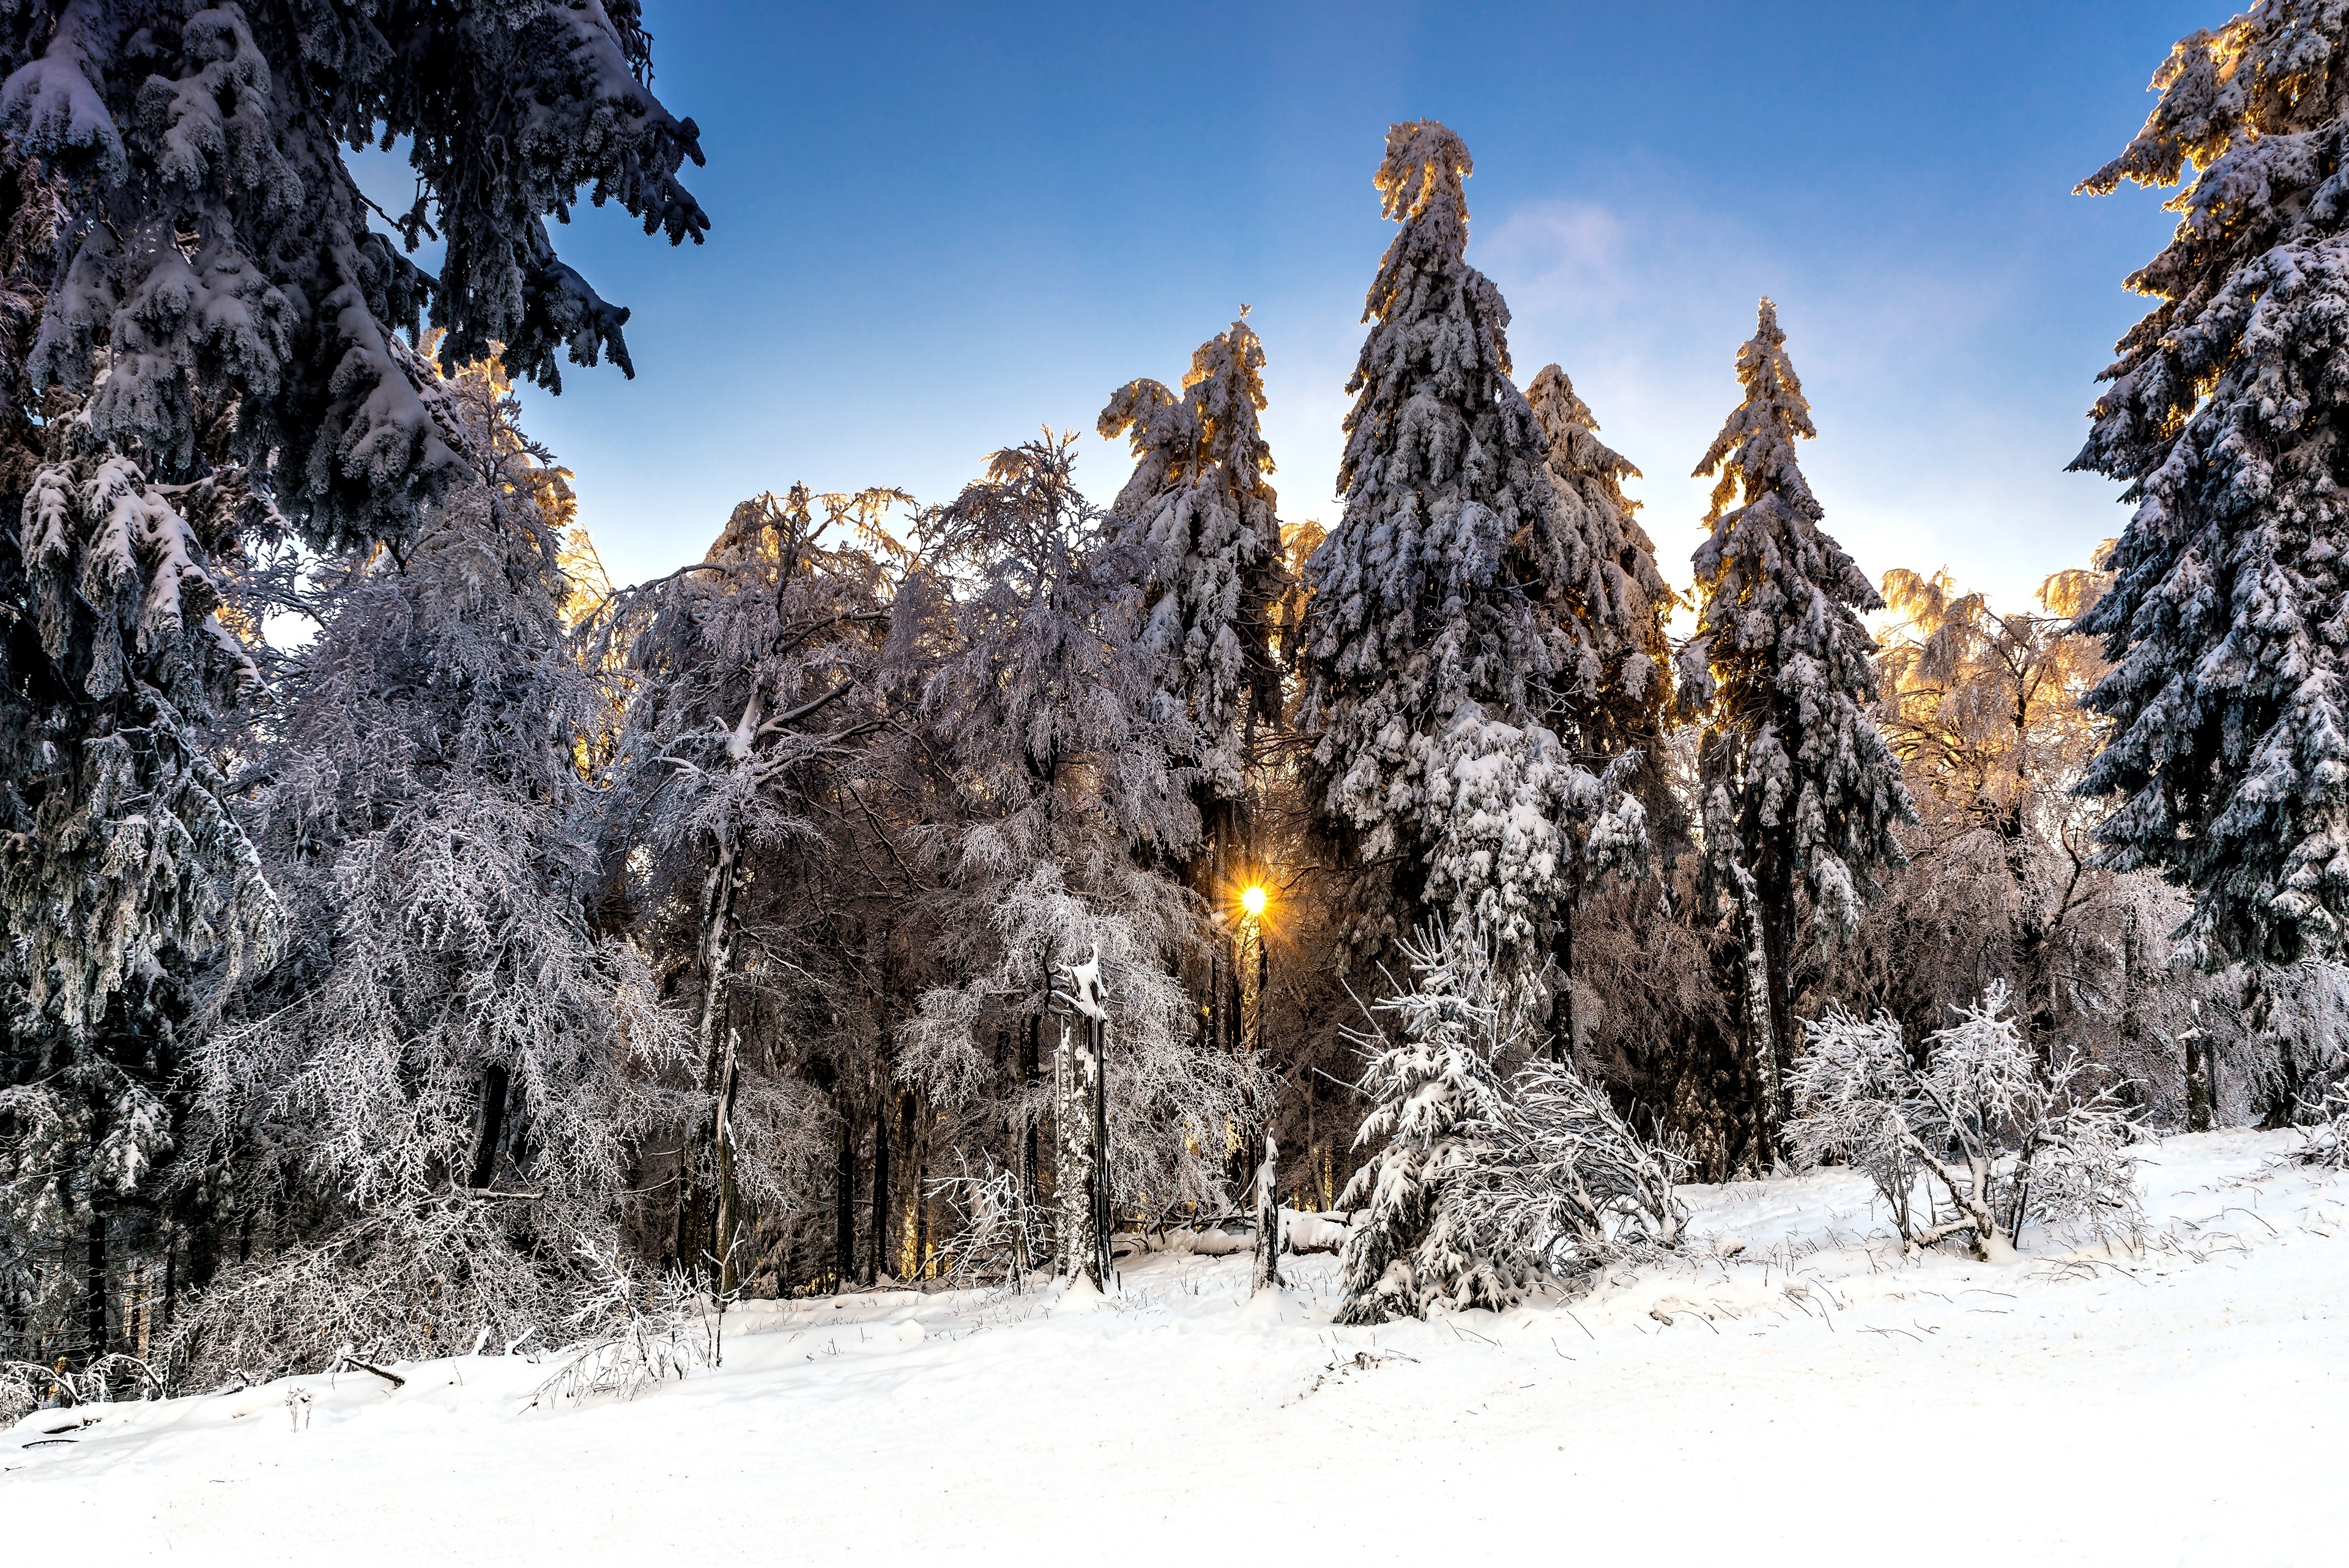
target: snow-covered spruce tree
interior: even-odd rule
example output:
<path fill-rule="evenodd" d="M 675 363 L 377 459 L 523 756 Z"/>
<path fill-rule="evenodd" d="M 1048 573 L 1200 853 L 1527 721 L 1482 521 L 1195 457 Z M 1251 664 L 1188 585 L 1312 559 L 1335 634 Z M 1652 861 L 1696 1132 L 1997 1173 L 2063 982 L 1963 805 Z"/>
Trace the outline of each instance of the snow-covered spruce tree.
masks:
<path fill-rule="evenodd" d="M 1405 940 L 1402 950 L 1416 977 L 1411 988 L 1380 1002 L 1376 1009 L 1397 1019 L 1399 1039 L 1376 1027 L 1356 1037 L 1368 1060 L 1360 1086 L 1371 1105 L 1355 1143 L 1377 1150 L 1350 1179 L 1340 1206 L 1364 1210 L 1342 1251 L 1345 1301 L 1336 1322 L 1369 1325 L 1401 1316 L 1423 1316 L 1432 1306 L 1500 1309 L 1519 1299 L 1531 1278 L 1526 1258 L 1514 1240 L 1481 1231 L 1474 1193 L 1497 1156 L 1496 1134 L 1508 1111 L 1495 1060 L 1511 1039 L 1522 1044 L 1526 1021 L 1485 940 L 1469 929 L 1438 925 Z"/>
<path fill-rule="evenodd" d="M 1875 588 L 1821 524 L 1824 513 L 1798 466 L 1794 441 L 1816 434 L 1771 301 L 1762 301 L 1755 336 L 1741 348 L 1735 364 L 1744 396 L 1694 472 L 1717 479 L 1706 521 L 1712 532 L 1694 555 L 1701 623 L 1681 657 L 1690 684 L 1710 694 L 1702 783 L 1708 847 L 1717 878 L 1733 888 L 1745 957 L 1749 1064 L 1756 1081 L 1758 1158 L 1765 1167 L 1775 1159 L 1783 1056 L 1792 1044 L 1790 972 L 1803 904 L 1831 931 L 1849 931 L 1879 869 L 1903 862 L 1894 827 L 1914 816 L 1897 759 L 1869 713 L 1877 690 L 1874 644 L 1857 613 L 1881 607 Z"/>
<path fill-rule="evenodd" d="M 612 1248 L 635 1143 L 670 1112 L 651 1086 L 655 1068 L 683 1051 L 685 1024 L 654 1002 L 650 974 L 631 946 L 591 934 L 583 901 L 595 866 L 581 752 L 607 721 L 601 683 L 566 650 L 557 519 L 570 501 L 560 473 L 515 428 L 510 389 L 489 364 L 424 392 L 469 477 L 448 490 L 410 546 L 350 556 L 319 634 L 291 659 L 274 744 L 260 761 L 245 818 L 286 911 L 288 933 L 277 967 L 255 981 L 236 1017 L 195 1045 L 190 1064 L 203 1179 L 264 1220 L 255 1257 L 211 1282 L 175 1324 L 175 1344 L 195 1382 L 322 1366 L 343 1345 L 370 1358 L 450 1354 L 484 1328 L 502 1344 L 533 1327 L 551 1331 L 594 1283 L 578 1262 L 582 1244 Z"/>
<path fill-rule="evenodd" d="M 1622 481 L 1639 477 L 1639 469 L 1598 439 L 1599 422 L 1560 368 L 1553 363 L 1537 373 L 1526 395 L 1544 443 L 1556 508 L 1552 537 L 1559 554 L 1546 582 L 1547 628 L 1552 643 L 1548 698 L 1552 726 L 1581 757 L 1610 758 L 1653 743 L 1676 711 L 1676 691 L 1665 620 L 1681 601 L 1657 567 L 1652 542 L 1634 516 L 1640 504 L 1623 494 Z"/>
<path fill-rule="evenodd" d="M 2170 244 L 2128 281 L 2158 303 L 2121 341 L 2075 468 L 2124 480 L 2136 510 L 2112 556 L 2116 583 L 2081 625 L 2104 638 L 2115 667 L 2087 701 L 2114 723 L 2081 788 L 2118 803 L 2100 830 L 2109 865 L 2157 868 L 2196 896 L 2183 938 L 2207 963 L 2246 962 L 2252 1028 L 2264 1030 L 2266 967 L 2343 951 L 2349 912 L 2349 732 L 2343 713 L 2349 587 L 2340 447 L 2349 400 L 2335 372 L 2342 303 L 2349 289 L 2349 21 L 2333 0 L 2262 0 L 2220 27 L 2181 40 L 2152 81 L 2161 98 L 2135 140 L 2080 189 L 2106 194 L 2126 180 L 2148 187 L 2194 180 L 2169 202 L 2181 217 Z M 2288 1059 L 2270 1119 L 2293 1116 L 2305 1064 Z"/>
<path fill-rule="evenodd" d="M 268 940 L 274 909 L 251 846 L 228 810 L 206 723 L 217 705 L 254 677 L 245 649 L 219 618 L 232 588 L 203 536 L 223 525 L 221 487 L 165 490 L 100 442 L 82 410 L 62 412 L 48 424 L 49 460 L 31 474 L 14 548 L 0 550 L 0 631 L 8 644 L 0 703 L 0 997 L 6 1080 L 0 1084 L 0 1260 L 39 1258 L 43 1287 L 17 1317 L 37 1355 L 103 1357 L 113 1342 L 109 1315 L 116 1242 L 156 1211 L 155 1169 L 174 1144 L 173 1083 L 226 986 Z M 59 1322 L 67 1281 L 78 1280 L 78 1322 Z"/>
<path fill-rule="evenodd" d="M 1342 860 L 1356 868 L 1351 941 L 1359 958 L 1389 954 L 1426 909 L 1449 909 L 1455 923 L 1481 919 L 1506 970 L 1538 985 L 1553 910 L 1576 877 L 1574 813 L 1600 810 L 1619 819 L 1595 840 L 1626 846 L 1645 838 L 1638 803 L 1594 786 L 1540 721 L 1541 691 L 1556 671 L 1543 607 L 1567 560 L 1542 430 L 1509 375 L 1506 306 L 1491 282 L 1466 264 L 1468 151 L 1454 134 L 1434 121 L 1394 125 L 1375 182 L 1387 215 L 1401 224 L 1369 294 L 1364 319 L 1372 323 L 1349 388 L 1355 395 L 1340 477 L 1345 514 L 1311 558 L 1301 649 L 1306 691 L 1300 720 L 1315 743 L 1303 769 L 1309 805 Z"/>
<path fill-rule="evenodd" d="M 1882 1012 L 1865 1023 L 1837 1006 L 1808 1029 L 1807 1050 L 1787 1080 L 1796 1114 L 1786 1127 L 1789 1149 L 1806 1165 L 1841 1158 L 1865 1171 L 1890 1208 L 1904 1242 L 1912 1249 L 1961 1237 L 1980 1258 L 2006 1259 L 2027 1223 L 2071 1225 L 2098 1236 L 2134 1240 L 2142 1218 L 2129 1119 L 2113 1087 L 2075 1052 L 2043 1063 L 2009 1012 L 2007 987 L 1994 981 L 1980 1002 L 1959 1007 L 1959 1022 L 1929 1037 L 1923 1069 L 1914 1066 L 1899 1024 Z"/>
<path fill-rule="evenodd" d="M 39 0 L 0 18 L 0 128 L 58 182 L 65 248 L 31 359 L 33 383 L 88 394 L 91 434 L 162 481 L 180 482 L 222 460 L 247 466 L 315 545 L 347 546 L 412 529 L 419 499 L 462 472 L 390 346 L 395 328 L 415 333 L 429 305 L 450 368 L 502 348 L 510 370 L 558 387 L 557 350 L 585 365 L 608 351 L 626 370 L 625 310 L 607 303 L 554 254 L 544 219 L 565 216 L 583 185 L 678 241 L 700 238 L 709 220 L 675 176 L 686 158 L 700 161 L 697 127 L 671 116 L 649 92 L 650 50 L 635 0 L 582 6 L 539 0 L 491 7 L 255 6 L 183 0 Z M 368 224 L 368 205 L 344 162 L 343 144 L 406 140 L 419 182 L 416 204 L 395 222 L 408 248 L 434 234 L 447 243 L 440 278 L 429 278 Z"/>
<path fill-rule="evenodd" d="M 739 504 L 703 561 L 618 596 L 591 632 L 605 648 L 626 648 L 626 711 L 604 810 L 606 856 L 628 866 L 637 898 L 650 910 L 676 906 L 690 948 L 674 971 L 691 978 L 699 1117 L 685 1146 L 673 1246 L 678 1260 L 730 1280 L 730 1250 L 739 1239 L 746 1178 L 774 1199 L 784 1121 L 803 1108 L 789 1079 L 744 1056 L 735 985 L 745 961 L 741 903 L 761 873 L 788 877 L 792 855 L 820 847 L 811 800 L 838 786 L 858 740 L 885 722 L 876 684 L 890 621 L 889 584 L 882 564 L 846 535 L 874 526 L 906 497 L 888 489 L 818 496 L 797 485 L 782 499 L 768 493 Z M 763 1141 L 776 1158 L 756 1155 Z"/>
<path fill-rule="evenodd" d="M 1262 343 L 1243 318 L 1197 348 L 1179 395 L 1155 380 L 1137 379 L 1118 390 L 1098 421 L 1103 438 L 1129 434 L 1136 470 L 1109 510 L 1107 535 L 1140 566 L 1143 618 L 1139 649 L 1157 684 L 1161 701 L 1181 722 L 1184 753 L 1200 771 L 1194 789 L 1204 816 L 1218 815 L 1243 796 L 1257 728 L 1280 720 L 1280 682 L 1269 642 L 1269 607 L 1285 584 L 1276 495 L 1268 479 L 1274 466 L 1257 419 L 1264 406 Z M 1210 850 L 1231 848 L 1232 824 L 1209 820 L 1205 834 Z"/>
<path fill-rule="evenodd" d="M 1248 828 L 1249 770 L 1257 756 L 1259 728 L 1279 723 L 1283 698 L 1271 645 L 1271 607 L 1287 587 L 1270 453 L 1257 420 L 1264 406 L 1262 344 L 1243 318 L 1197 348 L 1179 394 L 1153 379 L 1137 379 L 1115 392 L 1097 423 L 1104 439 L 1127 433 L 1136 460 L 1134 472 L 1108 513 L 1109 555 L 1139 573 L 1142 624 L 1136 650 L 1155 686 L 1171 755 L 1196 770 L 1190 790 L 1201 823 L 1198 841 L 1182 858 L 1185 879 L 1213 912 L 1228 913 L 1233 892 L 1261 860 Z M 1239 1029 L 1232 931 L 1212 948 L 1206 980 L 1207 1033 L 1227 1048 L 1237 1048 Z"/>
<path fill-rule="evenodd" d="M 1664 812 L 1669 837 L 1681 814 L 1666 781 L 1661 744 L 1679 707 L 1665 621 L 1680 601 L 1657 567 L 1652 543 L 1634 517 L 1638 504 L 1623 494 L 1622 480 L 1640 476 L 1633 464 L 1599 441 L 1597 421 L 1560 368 L 1553 363 L 1537 373 L 1527 389 L 1527 400 L 1544 439 L 1556 512 L 1558 558 L 1551 564 L 1542 601 L 1554 671 L 1545 684 L 1544 719 L 1586 768 L 1628 761 L 1634 791 L 1648 813 Z M 1557 903 L 1550 946 L 1559 995 L 1553 1011 L 1550 1049 L 1554 1059 L 1574 1059 L 1579 1041 L 1575 988 L 1574 921 L 1609 856 L 1589 839 L 1599 820 L 1586 812 L 1565 818 L 1566 830 L 1574 840 L 1565 896 Z"/>

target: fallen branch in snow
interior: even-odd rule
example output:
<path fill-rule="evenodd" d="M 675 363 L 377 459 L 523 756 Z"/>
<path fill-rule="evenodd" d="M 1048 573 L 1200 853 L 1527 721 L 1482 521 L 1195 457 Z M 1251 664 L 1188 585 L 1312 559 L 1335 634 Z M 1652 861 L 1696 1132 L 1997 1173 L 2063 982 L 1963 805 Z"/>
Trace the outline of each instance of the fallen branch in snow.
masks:
<path fill-rule="evenodd" d="M 346 1345 L 330 1370 L 347 1368 L 369 1374 L 388 1383 L 395 1391 L 405 1386 L 407 1378 L 373 1365 L 357 1357 L 351 1347 Z"/>

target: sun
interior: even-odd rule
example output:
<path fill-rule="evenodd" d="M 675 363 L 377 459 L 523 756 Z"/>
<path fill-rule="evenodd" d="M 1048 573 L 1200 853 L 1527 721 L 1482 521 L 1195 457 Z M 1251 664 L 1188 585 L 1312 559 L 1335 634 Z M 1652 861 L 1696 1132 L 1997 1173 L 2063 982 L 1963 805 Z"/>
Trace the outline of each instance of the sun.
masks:
<path fill-rule="evenodd" d="M 1266 888 L 1260 885 L 1253 884 L 1245 888 L 1241 896 L 1241 904 L 1247 914 L 1252 919 L 1261 917 L 1268 906 L 1268 897 Z"/>

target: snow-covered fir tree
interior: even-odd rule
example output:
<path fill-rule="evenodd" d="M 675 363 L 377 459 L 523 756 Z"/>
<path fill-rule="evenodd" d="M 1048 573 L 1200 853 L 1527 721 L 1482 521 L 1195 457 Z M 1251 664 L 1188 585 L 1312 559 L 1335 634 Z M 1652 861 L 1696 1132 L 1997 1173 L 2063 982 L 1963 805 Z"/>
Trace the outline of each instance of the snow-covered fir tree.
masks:
<path fill-rule="evenodd" d="M 1309 804 L 1340 854 L 1357 867 L 1352 944 L 1366 955 L 1389 952 L 1427 909 L 1449 909 L 1456 920 L 1483 920 L 1507 969 L 1538 977 L 1552 912 L 1578 869 L 1565 823 L 1575 810 L 1612 812 L 1619 819 L 1594 839 L 1628 845 L 1645 836 L 1637 803 L 1596 788 L 1540 721 L 1541 691 L 1557 672 L 1543 607 L 1568 562 L 1541 427 L 1510 377 L 1506 306 L 1492 282 L 1466 264 L 1468 150 L 1441 123 L 1418 121 L 1392 126 L 1376 181 L 1387 216 L 1400 223 L 1368 296 L 1364 319 L 1372 324 L 1348 389 L 1355 394 L 1340 475 L 1345 514 L 1312 557 L 1300 651 L 1306 691 L 1301 722 L 1315 743 L 1303 769 Z"/>
<path fill-rule="evenodd" d="M 1821 525 L 1824 513 L 1799 468 L 1794 441 L 1816 434 L 1771 301 L 1763 300 L 1755 335 L 1740 349 L 1735 367 L 1744 395 L 1695 472 L 1717 479 L 1706 521 L 1711 534 L 1694 555 L 1701 623 L 1681 658 L 1692 683 L 1710 693 L 1703 784 L 1709 853 L 1737 897 L 1747 979 L 1745 1010 L 1764 1162 L 1774 1155 L 1779 1073 L 1792 1041 L 1789 973 L 1803 902 L 1829 931 L 1848 931 L 1879 870 L 1903 862 L 1894 827 L 1914 816 L 1897 759 L 1869 713 L 1877 689 L 1874 643 L 1857 614 L 1882 607 L 1874 587 Z"/>
<path fill-rule="evenodd" d="M 1182 857 L 1186 882 L 1212 911 L 1228 916 L 1232 894 L 1254 868 L 1248 828 L 1249 771 L 1259 753 L 1259 732 L 1279 723 L 1283 700 L 1271 640 L 1271 608 L 1287 585 L 1270 452 L 1261 431 L 1263 348 L 1244 317 L 1196 349 L 1179 394 L 1154 379 L 1136 379 L 1115 392 L 1097 423 L 1104 439 L 1127 434 L 1136 460 L 1134 472 L 1108 512 L 1105 560 L 1139 576 L 1142 627 L 1135 650 L 1154 683 L 1170 754 L 1197 770 L 1190 786 L 1200 825 L 1198 844 Z M 1206 976 L 1208 1036 L 1230 1047 L 1239 1044 L 1234 961 L 1228 930 L 1213 950 Z"/>
<path fill-rule="evenodd" d="M 1415 977 L 1410 988 L 1376 1004 L 1397 1021 L 1396 1037 L 1378 1029 L 1357 1037 L 1367 1059 L 1360 1087 L 1370 1105 L 1355 1143 L 1375 1152 L 1350 1179 L 1340 1207 L 1363 1211 L 1344 1246 L 1342 1324 L 1376 1324 L 1400 1316 L 1423 1316 L 1431 1307 L 1501 1309 L 1519 1298 L 1531 1278 L 1526 1261 L 1513 1246 L 1479 1230 L 1475 1195 L 1482 1174 L 1493 1162 L 1508 1105 L 1495 1063 L 1506 1043 L 1523 1041 L 1524 1013 L 1515 1003 L 1488 945 L 1472 931 L 1441 925 L 1405 940 L 1402 950 Z"/>
<path fill-rule="evenodd" d="M 276 909 L 250 843 L 230 812 L 208 725 L 218 704 L 256 676 L 246 649 L 221 618 L 233 590 L 198 524 L 220 520 L 214 486 L 169 492 L 100 442 L 81 410 L 50 422 L 50 460 L 31 475 L 15 550 L 0 551 L 0 588 L 8 589 L 6 690 L 0 693 L 0 756 L 8 762 L 0 845 L 0 985 L 5 1079 L 0 1085 L 0 1256 L 43 1259 L 39 1310 L 23 1321 L 41 1353 L 101 1356 L 109 1350 L 109 1251 L 122 1229 L 157 1211 L 150 1177 L 174 1145 L 174 1085 L 227 983 L 268 944 Z M 57 1318 L 68 1280 L 79 1276 L 79 1320 L 70 1331 Z"/>
<path fill-rule="evenodd" d="M 1642 807 L 1675 822 L 1681 814 L 1664 779 L 1663 743 L 1678 709 L 1666 619 L 1680 601 L 1655 565 L 1652 543 L 1635 519 L 1638 504 L 1623 494 L 1622 480 L 1640 476 L 1638 469 L 1599 440 L 1597 421 L 1558 365 L 1538 371 L 1526 394 L 1545 442 L 1557 519 L 1558 558 L 1550 564 L 1542 599 L 1554 672 L 1545 684 L 1543 709 L 1547 722 L 1586 768 L 1626 761 Z M 1557 902 L 1550 943 L 1557 992 L 1550 1033 L 1553 1058 L 1572 1058 L 1578 1045 L 1573 921 L 1607 865 L 1624 857 L 1591 836 L 1612 826 L 1587 811 L 1562 819 L 1572 844 L 1565 894 Z"/>
<path fill-rule="evenodd" d="M 2128 282 L 2158 303 L 2123 339 L 2075 467 L 2124 481 L 2136 509 L 2111 557 L 2116 582 L 2081 625 L 2104 639 L 2114 668 L 2087 700 L 2113 726 L 2081 787 L 2117 803 L 2100 830 L 2110 865 L 2157 868 L 2195 894 L 2184 939 L 2205 961 L 2245 961 L 2253 981 L 2253 1017 L 2263 1014 L 2264 967 L 2342 952 L 2349 913 L 2349 735 L 2343 711 L 2348 542 L 2336 452 L 2349 407 L 2336 371 L 2339 303 L 2349 286 L 2344 141 L 2349 135 L 2349 25 L 2326 0 L 2262 0 L 2222 26 L 2179 41 L 2152 82 L 2161 98 L 2136 139 L 2081 188 L 2104 194 L 2127 181 L 2152 187 L 2194 179 L 2169 204 L 2182 215 L 2170 244 Z M 2289 1115 L 2302 1064 L 2287 1058 L 2281 1115 Z"/>
<path fill-rule="evenodd" d="M 1143 597 L 1140 649 L 1156 680 L 1163 702 L 1189 730 L 1180 742 L 1201 773 L 1196 786 L 1203 810 L 1241 798 L 1257 728 L 1278 722 L 1282 697 L 1270 644 L 1269 609 L 1284 582 L 1272 458 L 1257 420 L 1265 404 L 1262 345 L 1243 318 L 1196 349 L 1179 394 L 1154 379 L 1137 379 L 1117 391 L 1097 422 L 1103 438 L 1129 435 L 1136 470 L 1109 510 L 1108 537 L 1136 558 Z"/>
<path fill-rule="evenodd" d="M 446 493 L 410 547 L 352 556 L 320 632 L 292 659 L 274 744 L 258 763 L 246 820 L 286 911 L 288 929 L 277 967 L 256 981 L 232 1021 L 197 1044 L 190 1062 L 202 1180 L 244 1230 L 262 1219 L 255 1256 L 210 1282 L 176 1327 L 199 1384 L 241 1370 L 314 1369 L 344 1345 L 372 1359 L 450 1354 L 484 1327 L 501 1342 L 557 1320 L 593 1282 L 578 1267 L 578 1244 L 612 1245 L 636 1141 L 676 1112 L 657 1091 L 656 1070 L 684 1049 L 685 1023 L 654 1002 L 651 976 L 631 945 L 591 933 L 583 899 L 595 872 L 590 791 L 578 760 L 608 722 L 599 680 L 565 652 L 558 523 L 570 500 L 561 474 L 515 428 L 510 390 L 489 365 L 423 391 L 470 475 Z"/>
<path fill-rule="evenodd" d="M 1640 476 L 1638 469 L 1599 440 L 1598 421 L 1557 364 L 1537 372 L 1526 394 L 1546 449 L 1545 465 L 1553 488 L 1556 523 L 1551 535 L 1558 553 L 1545 577 L 1547 624 L 1552 644 L 1548 721 L 1579 756 L 1607 759 L 1656 742 L 1674 711 L 1676 691 L 1666 620 L 1681 601 L 1657 568 L 1652 542 L 1635 518 L 1639 504 L 1624 494 L 1622 481 Z"/>

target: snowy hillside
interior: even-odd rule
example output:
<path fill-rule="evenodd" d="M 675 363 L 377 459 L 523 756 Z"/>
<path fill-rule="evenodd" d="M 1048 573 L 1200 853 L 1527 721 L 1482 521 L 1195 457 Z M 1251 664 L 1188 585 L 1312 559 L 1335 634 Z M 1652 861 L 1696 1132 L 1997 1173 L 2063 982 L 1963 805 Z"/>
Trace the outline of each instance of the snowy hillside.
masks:
<path fill-rule="evenodd" d="M 1688 1190 L 1695 1250 L 1685 1264 L 1619 1273 L 1586 1298 L 1367 1329 L 1332 1329 L 1334 1261 L 1290 1257 L 1284 1296 L 1247 1300 L 1247 1256 L 1128 1258 L 1121 1300 L 895 1292 L 747 1306 L 729 1319 L 723 1366 L 625 1404 L 530 1409 L 554 1360 L 483 1356 L 400 1366 L 401 1389 L 365 1374 L 294 1379 L 212 1397 L 33 1415 L 0 1439 L 0 1511 L 13 1563 L 232 1563 L 972 1562 L 1098 1557 L 1120 1563 L 1473 1560 L 1491 1549 L 1567 1562 L 2309 1563 L 2342 1562 L 2349 1501 L 2337 1478 L 2349 1441 L 2349 1179 L 2286 1165 L 2293 1137 L 2232 1132 L 2172 1138 L 2147 1150 L 2148 1245 L 2135 1257 L 2032 1246 L 2012 1265 L 1901 1257 L 1863 1181 L 1847 1173 Z"/>

